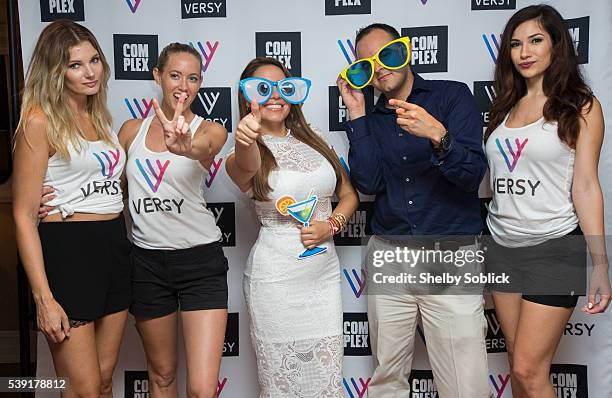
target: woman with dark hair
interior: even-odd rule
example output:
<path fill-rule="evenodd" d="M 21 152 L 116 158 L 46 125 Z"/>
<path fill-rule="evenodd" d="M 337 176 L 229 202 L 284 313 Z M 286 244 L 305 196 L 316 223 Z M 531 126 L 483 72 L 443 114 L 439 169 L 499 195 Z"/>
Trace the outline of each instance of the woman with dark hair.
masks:
<path fill-rule="evenodd" d="M 580 295 L 586 293 L 586 245 L 592 257 L 594 270 L 591 276 L 588 303 L 582 310 L 592 314 L 605 311 L 611 296 L 604 236 L 603 200 L 597 170 L 604 129 L 601 105 L 582 78 L 571 38 L 560 14 L 547 4 L 525 7 L 511 17 L 504 30 L 495 72 L 495 84 L 497 95 L 490 112 L 490 121 L 485 136 L 493 193 L 487 223 L 493 239 L 488 248 L 487 265 L 490 271 L 506 272 L 510 278 L 510 285 L 496 285 L 492 287 L 495 306 L 506 340 L 511 369 L 513 397 L 556 398 L 549 379 L 550 365 L 563 332 Z"/>
<path fill-rule="evenodd" d="M 72 21 L 60 20 L 50 24 L 41 32 L 28 69 L 19 124 L 15 136 L 13 194 L 13 209 L 19 253 L 27 275 L 36 305 L 37 326 L 47 339 L 57 376 L 69 379 L 69 387 L 62 395 L 68 397 L 112 396 L 112 379 L 131 299 L 130 282 L 130 247 L 122 215 L 123 205 L 120 180 L 126 163 L 125 154 L 112 129 L 112 120 L 107 105 L 107 83 L 110 76 L 110 69 L 99 43 L 90 30 Z M 56 186 L 57 194 L 49 203 L 53 208 L 37 223 L 40 191 L 43 184 Z"/>
<path fill-rule="evenodd" d="M 339 261 L 333 245 L 332 235 L 341 230 L 358 206 L 358 197 L 337 156 L 320 135 L 307 124 L 300 105 L 307 98 L 310 82 L 302 78 L 293 78 L 281 63 L 271 58 L 255 58 L 246 67 L 241 75 L 239 105 L 241 120 L 237 126 L 235 151 L 227 157 L 226 168 L 230 177 L 243 192 L 249 192 L 255 202 L 255 208 L 262 227 L 247 262 L 243 283 L 246 302 L 251 318 L 251 334 L 257 358 L 261 397 L 341 397 L 343 342 Z M 293 208 L 298 217 L 311 212 L 311 220 L 306 227 L 289 217 Z M 332 212 L 331 199 L 335 193 L 340 201 Z M 315 208 L 308 211 L 309 204 Z"/>

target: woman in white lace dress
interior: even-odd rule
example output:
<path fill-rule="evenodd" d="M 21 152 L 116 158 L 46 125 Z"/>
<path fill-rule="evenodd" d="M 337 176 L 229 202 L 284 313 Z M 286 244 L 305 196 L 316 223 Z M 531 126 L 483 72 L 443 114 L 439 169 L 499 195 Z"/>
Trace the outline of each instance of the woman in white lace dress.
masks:
<path fill-rule="evenodd" d="M 299 104 L 307 97 L 305 82 L 286 80 L 291 75 L 277 60 L 268 58 L 256 58 L 248 64 L 241 76 L 241 89 L 239 101 L 241 120 L 237 128 L 235 151 L 228 156 L 226 167 L 229 175 L 241 190 L 250 194 L 254 200 L 257 214 L 262 226 L 257 240 L 251 251 L 246 267 L 243 284 L 246 302 L 251 318 L 251 334 L 257 358 L 261 397 L 341 397 L 343 347 L 341 294 L 339 261 L 334 248 L 332 237 L 352 215 L 358 204 L 358 197 L 336 155 L 319 135 L 307 125 Z M 279 213 L 276 205 L 278 198 L 291 196 L 297 203 L 314 195 L 319 198 L 308 227 L 304 227 L 292 218 Z M 317 247 L 327 247 L 326 252 L 298 260 L 300 252 Z M 340 203 L 332 213 L 331 199 L 335 193 Z"/>

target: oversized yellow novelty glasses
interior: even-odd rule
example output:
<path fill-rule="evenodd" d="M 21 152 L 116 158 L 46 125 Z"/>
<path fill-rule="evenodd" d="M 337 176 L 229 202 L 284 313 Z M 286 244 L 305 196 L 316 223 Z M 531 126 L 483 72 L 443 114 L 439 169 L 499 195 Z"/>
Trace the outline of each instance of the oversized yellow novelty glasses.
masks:
<path fill-rule="evenodd" d="M 378 62 L 384 69 L 397 70 L 407 65 L 410 59 L 410 37 L 401 37 L 390 42 L 384 46 L 373 56 L 355 61 L 342 71 L 341 76 L 344 79 L 354 88 L 359 89 L 363 88 L 369 84 L 373 77 L 375 69 L 374 61 Z"/>

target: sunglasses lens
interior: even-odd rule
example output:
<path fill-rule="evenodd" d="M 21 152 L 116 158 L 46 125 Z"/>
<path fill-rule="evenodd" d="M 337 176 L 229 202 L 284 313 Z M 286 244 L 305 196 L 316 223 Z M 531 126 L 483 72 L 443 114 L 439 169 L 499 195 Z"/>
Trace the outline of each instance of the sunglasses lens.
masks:
<path fill-rule="evenodd" d="M 270 97 L 272 92 L 272 88 L 269 82 L 266 81 L 266 80 L 254 78 L 253 79 L 245 80 L 243 85 L 241 86 L 243 89 L 243 93 L 249 101 L 255 101 L 260 104 L 266 102 Z"/>
<path fill-rule="evenodd" d="M 366 85 L 372 76 L 373 71 L 371 65 L 368 61 L 361 61 L 349 66 L 346 72 L 346 76 L 348 81 L 355 86 L 360 87 Z"/>
<path fill-rule="evenodd" d="M 395 42 L 387 46 L 380 51 L 379 56 L 380 63 L 384 66 L 390 68 L 397 68 L 403 65 L 407 61 L 408 53 L 408 49 L 406 44 L 402 42 Z"/>
<path fill-rule="evenodd" d="M 279 87 L 279 92 L 280 96 L 288 102 L 294 104 L 303 103 L 306 99 L 308 95 L 309 91 L 308 83 L 305 79 L 299 78 L 288 78 L 283 80 L 278 83 Z"/>

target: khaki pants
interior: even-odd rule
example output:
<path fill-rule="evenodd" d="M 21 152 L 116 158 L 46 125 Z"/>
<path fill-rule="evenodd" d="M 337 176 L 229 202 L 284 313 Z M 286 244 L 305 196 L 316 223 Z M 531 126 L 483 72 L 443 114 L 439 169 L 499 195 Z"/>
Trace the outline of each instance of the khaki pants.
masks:
<path fill-rule="evenodd" d="M 368 388 L 368 398 L 399 398 L 410 397 L 409 377 L 411 372 L 418 313 L 420 312 L 427 345 L 427 352 L 440 398 L 486 398 L 491 396 L 488 379 L 487 353 L 485 343 L 487 328 L 487 322 L 484 316 L 484 300 L 482 295 L 406 294 L 370 294 L 368 298 L 368 315 L 372 350 L 375 370 Z"/>

